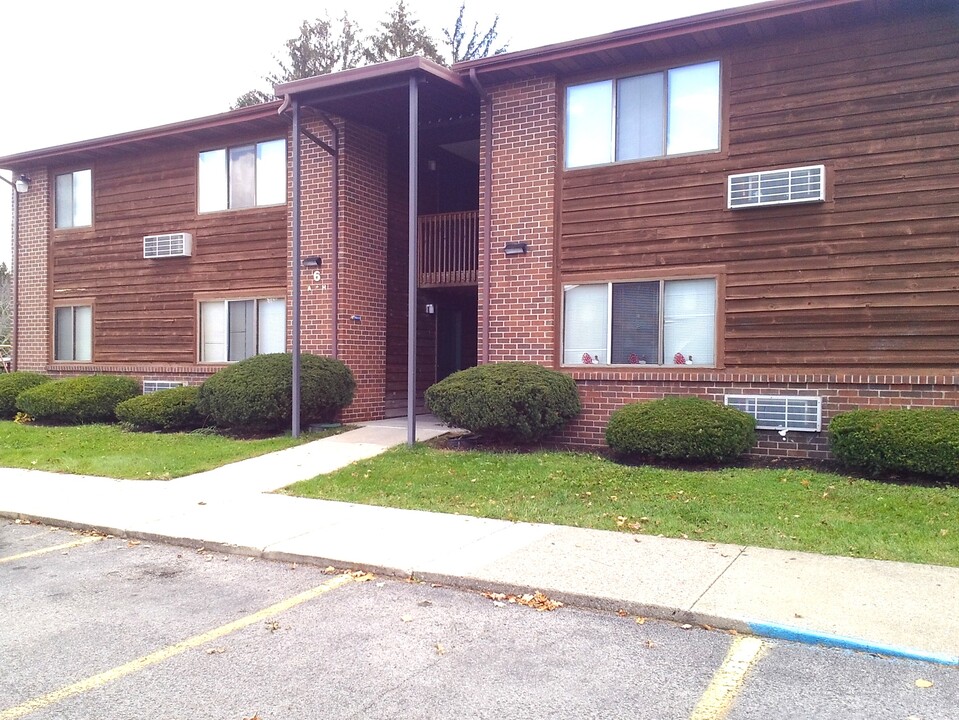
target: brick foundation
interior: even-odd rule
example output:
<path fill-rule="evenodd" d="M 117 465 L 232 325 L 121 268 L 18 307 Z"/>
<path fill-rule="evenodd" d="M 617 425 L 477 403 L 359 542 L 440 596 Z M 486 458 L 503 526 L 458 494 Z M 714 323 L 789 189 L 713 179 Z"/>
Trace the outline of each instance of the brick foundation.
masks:
<path fill-rule="evenodd" d="M 758 444 L 751 452 L 751 456 L 822 460 L 829 458 L 827 426 L 836 413 L 859 408 L 959 407 L 959 376 L 916 376 L 896 375 L 870 376 L 854 374 L 806 375 L 784 375 L 711 372 L 684 374 L 670 372 L 624 373 L 613 372 L 589 374 L 576 370 L 572 374 L 579 388 L 583 411 L 556 439 L 561 443 L 581 447 L 596 447 L 604 445 L 604 433 L 610 414 L 624 404 L 676 395 L 694 395 L 722 403 L 726 394 L 817 396 L 822 398 L 822 432 L 790 431 L 783 437 L 776 431 L 757 430 Z"/>

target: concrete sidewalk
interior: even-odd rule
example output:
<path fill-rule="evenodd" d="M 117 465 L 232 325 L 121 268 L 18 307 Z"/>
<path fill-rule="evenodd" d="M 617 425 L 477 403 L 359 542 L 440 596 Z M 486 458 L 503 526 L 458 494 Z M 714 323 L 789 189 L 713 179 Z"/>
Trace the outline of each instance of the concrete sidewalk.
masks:
<path fill-rule="evenodd" d="M 0 468 L 0 516 L 17 517 L 128 536 L 205 547 L 268 558 L 359 568 L 473 589 L 516 593 L 539 590 L 566 603 L 771 636 L 959 665 L 959 568 L 855 559 L 547 525 L 521 523 L 264 494 L 298 480 L 309 478 L 381 452 L 406 440 L 405 419 L 370 423 L 354 431 L 173 481 L 129 481 Z M 446 428 L 426 418 L 417 422 L 419 441 L 445 433 Z"/>

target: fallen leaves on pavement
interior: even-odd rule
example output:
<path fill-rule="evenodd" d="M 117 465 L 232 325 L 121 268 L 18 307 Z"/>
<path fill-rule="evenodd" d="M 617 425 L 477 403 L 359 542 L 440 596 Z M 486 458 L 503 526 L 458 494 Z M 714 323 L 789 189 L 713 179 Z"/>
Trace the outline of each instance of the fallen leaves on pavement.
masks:
<path fill-rule="evenodd" d="M 348 575 L 358 582 L 366 582 L 374 579 L 374 575 L 361 570 L 339 570 L 332 566 L 327 566 L 322 572 L 328 575 Z"/>
<path fill-rule="evenodd" d="M 551 599 L 540 591 L 530 594 L 518 595 L 499 593 L 493 593 L 489 592 L 483 593 L 484 597 L 493 601 L 499 606 L 506 603 L 523 605 L 541 611 L 552 611 L 564 606 L 561 602 Z"/>
<path fill-rule="evenodd" d="M 934 683 L 931 681 L 923 679 L 917 679 L 915 682 L 915 686 L 918 688 L 928 688 L 932 687 Z"/>

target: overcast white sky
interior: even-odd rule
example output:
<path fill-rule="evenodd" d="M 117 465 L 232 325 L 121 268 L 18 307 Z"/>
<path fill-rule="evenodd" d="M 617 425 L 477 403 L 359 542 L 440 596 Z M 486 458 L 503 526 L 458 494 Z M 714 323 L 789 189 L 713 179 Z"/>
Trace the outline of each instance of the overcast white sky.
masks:
<path fill-rule="evenodd" d="M 373 31 L 395 0 L 331 1 L 277 0 L 255 5 L 234 0 L 165 0 L 157 4 L 107 0 L 5 0 L 0 7 L 0 43 L 4 58 L 0 79 L 0 156 L 208 115 L 227 110 L 238 96 L 254 87 L 263 87 L 262 77 L 275 68 L 275 57 L 282 55 L 284 41 L 297 35 L 301 21 L 324 15 L 340 17 L 345 7 L 366 33 Z M 495 15 L 500 15 L 500 37 L 514 51 L 749 3 L 751 0 L 591 0 L 585 4 L 580 0 L 467 0 L 467 16 L 488 27 Z M 460 0 L 407 0 L 407 5 L 437 37 L 454 22 Z M 0 261 L 10 264 L 11 230 L 11 187 L 0 182 Z"/>

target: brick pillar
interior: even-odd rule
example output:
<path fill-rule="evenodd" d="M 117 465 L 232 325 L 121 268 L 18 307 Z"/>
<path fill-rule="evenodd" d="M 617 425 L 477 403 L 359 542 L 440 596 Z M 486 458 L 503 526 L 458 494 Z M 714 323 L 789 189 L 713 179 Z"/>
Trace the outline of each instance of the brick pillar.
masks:
<path fill-rule="evenodd" d="M 15 169 L 14 178 L 25 172 L 32 181 L 28 192 L 18 195 L 18 253 L 14 261 L 18 275 L 17 322 L 17 335 L 15 339 L 18 369 L 39 372 L 45 371 L 51 355 L 50 345 L 51 339 L 50 315 L 48 301 L 48 257 L 51 221 L 49 177 L 46 169 Z"/>
<path fill-rule="evenodd" d="M 480 256 L 480 328 L 479 347 L 483 348 L 483 275 L 490 273 L 490 324 L 489 337 L 490 361 L 528 361 L 552 367 L 554 360 L 555 321 L 553 276 L 554 258 L 554 186 L 557 157 L 556 91 L 554 78 L 539 78 L 517 82 L 492 89 L 493 166 L 492 170 L 493 188 L 490 194 L 481 152 L 481 216 L 487 202 L 492 202 L 490 267 L 486 269 Z M 528 254 L 507 257 L 502 250 L 507 241 L 526 242 Z M 490 119 L 483 108 L 481 138 L 488 130 Z"/>
<path fill-rule="evenodd" d="M 290 240 L 288 247 L 290 266 L 294 272 L 300 272 L 301 288 L 301 352 L 325 356 L 332 355 L 332 274 L 334 264 L 332 254 L 332 156 L 304 136 L 301 141 L 301 257 L 321 257 L 318 282 L 312 269 L 293 268 L 292 251 L 292 213 L 290 217 Z M 327 125 L 318 119 L 307 118 L 303 123 L 304 127 L 332 146 L 333 142 L 332 134 Z M 291 323 L 288 337 L 292 339 L 292 311 L 287 315 Z M 292 308 L 292 296 L 288 300 L 288 307 Z M 292 282 L 288 282 L 288 289 L 292 287 Z"/>
<path fill-rule="evenodd" d="M 384 417 L 387 301 L 387 138 L 381 133 L 363 126 L 347 122 L 342 136 L 344 158 L 341 167 L 341 203 L 339 336 L 340 356 L 352 370 L 357 382 L 357 391 L 353 404 L 344 412 L 344 420 L 378 419 Z"/>

